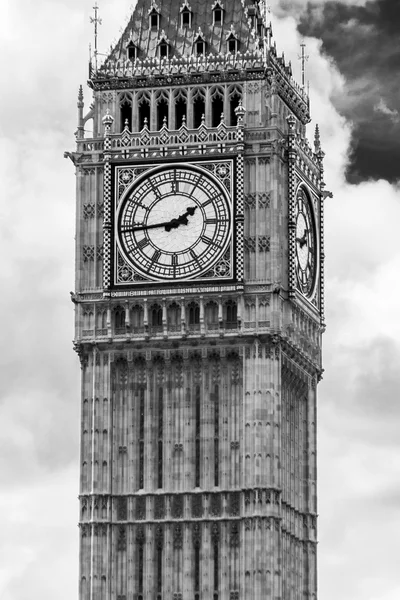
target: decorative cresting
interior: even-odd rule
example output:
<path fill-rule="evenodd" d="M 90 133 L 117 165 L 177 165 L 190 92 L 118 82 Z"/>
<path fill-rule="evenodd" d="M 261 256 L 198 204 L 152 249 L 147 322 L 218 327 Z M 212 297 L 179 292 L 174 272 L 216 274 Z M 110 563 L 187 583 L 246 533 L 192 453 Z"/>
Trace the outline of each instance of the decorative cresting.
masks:
<path fill-rule="evenodd" d="M 295 211 L 296 189 L 296 177 L 295 164 L 296 158 L 295 135 L 295 127 L 296 121 L 293 116 L 289 116 L 287 119 L 289 129 L 288 134 L 288 199 L 289 203 L 288 220 L 289 273 L 288 277 L 289 281 L 289 293 L 291 297 L 295 297 L 296 281 L 296 271 L 295 267 L 296 257 L 296 232 Z"/>
<path fill-rule="evenodd" d="M 103 119 L 103 124 L 105 129 L 104 152 L 104 209 L 103 232 L 103 256 L 104 260 L 103 281 L 103 285 L 106 290 L 110 287 L 111 279 L 110 267 L 111 261 L 111 166 L 110 162 L 111 156 L 111 145 L 110 134 L 112 125 L 114 120 L 108 110 Z"/>

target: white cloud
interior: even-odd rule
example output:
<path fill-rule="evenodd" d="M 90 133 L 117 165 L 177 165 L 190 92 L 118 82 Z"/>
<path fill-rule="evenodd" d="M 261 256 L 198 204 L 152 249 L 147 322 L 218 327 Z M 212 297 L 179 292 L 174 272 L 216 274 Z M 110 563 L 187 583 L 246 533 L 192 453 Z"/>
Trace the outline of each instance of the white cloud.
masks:
<path fill-rule="evenodd" d="M 393 123 L 399 123 L 400 121 L 400 115 L 399 111 L 392 109 L 389 108 L 383 98 L 380 98 L 379 102 L 374 106 L 374 108 L 375 112 L 380 113 L 384 115 L 389 116 Z"/>

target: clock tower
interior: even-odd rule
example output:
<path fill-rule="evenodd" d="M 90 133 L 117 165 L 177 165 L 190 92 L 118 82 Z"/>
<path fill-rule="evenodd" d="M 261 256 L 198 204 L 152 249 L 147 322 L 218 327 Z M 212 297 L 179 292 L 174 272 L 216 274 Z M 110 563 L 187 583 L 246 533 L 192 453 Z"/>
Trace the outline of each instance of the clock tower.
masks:
<path fill-rule="evenodd" d="M 317 598 L 316 553 L 316 387 L 321 375 L 321 337 L 324 327 L 323 272 L 323 157 L 317 129 L 313 147 L 307 142 L 305 129 L 310 120 L 308 97 L 293 80 L 290 66 L 277 54 L 264 0 L 139 0 L 121 38 L 101 65 L 95 60 L 90 64 L 89 82 L 94 101 L 85 115 L 82 87 L 78 95 L 77 151 L 66 154 L 76 166 L 77 189 L 76 240 L 75 343 L 82 370 L 79 533 L 80 537 L 79 598 L 83 600 L 294 600 Z M 93 137 L 84 136 L 87 122 L 93 123 Z"/>

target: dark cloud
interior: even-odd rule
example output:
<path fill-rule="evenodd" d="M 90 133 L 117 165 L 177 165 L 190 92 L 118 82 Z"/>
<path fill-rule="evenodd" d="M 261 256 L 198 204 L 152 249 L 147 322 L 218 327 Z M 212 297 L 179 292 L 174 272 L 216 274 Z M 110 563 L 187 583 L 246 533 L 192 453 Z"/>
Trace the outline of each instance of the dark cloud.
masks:
<path fill-rule="evenodd" d="M 354 183 L 369 179 L 384 178 L 391 182 L 399 179 L 400 147 L 400 109 L 398 97 L 398 74 L 400 67 L 400 13 L 398 0 L 376 0 L 366 2 L 365 7 L 354 4 L 345 4 L 339 1 L 328 1 L 322 7 L 320 3 L 308 2 L 300 17 L 299 30 L 302 35 L 321 39 L 323 52 L 334 59 L 346 80 L 345 93 L 334 98 L 335 105 L 354 125 L 351 162 L 347 173 L 349 181 Z"/>

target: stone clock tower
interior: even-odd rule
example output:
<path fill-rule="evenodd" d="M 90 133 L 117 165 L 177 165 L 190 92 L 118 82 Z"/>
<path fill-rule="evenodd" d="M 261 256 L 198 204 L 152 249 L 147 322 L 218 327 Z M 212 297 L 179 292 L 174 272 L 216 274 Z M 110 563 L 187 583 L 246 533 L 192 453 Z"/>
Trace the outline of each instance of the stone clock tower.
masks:
<path fill-rule="evenodd" d="M 89 83 L 95 98 L 85 117 L 82 89 L 78 101 L 77 152 L 66 153 L 75 164 L 77 181 L 76 245 L 75 344 L 82 366 L 79 600 L 316 600 L 316 387 L 321 374 L 321 336 L 323 329 L 323 157 L 317 132 L 313 149 L 305 138 L 305 126 L 310 120 L 308 98 L 292 79 L 291 68 L 277 54 L 264 0 L 139 0 L 124 33 L 102 65 L 91 64 Z M 93 137 L 84 137 L 87 121 L 93 122 Z"/>

